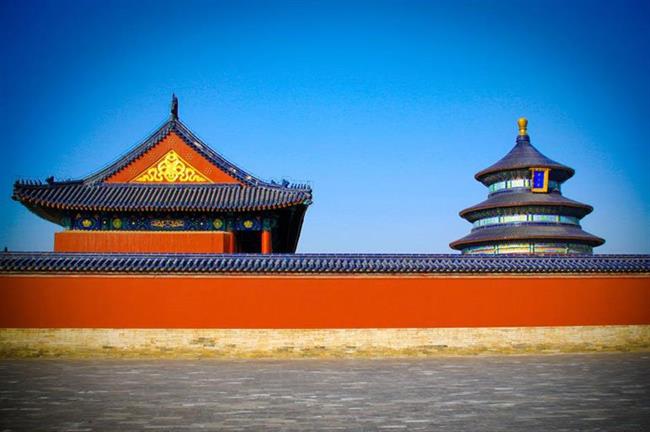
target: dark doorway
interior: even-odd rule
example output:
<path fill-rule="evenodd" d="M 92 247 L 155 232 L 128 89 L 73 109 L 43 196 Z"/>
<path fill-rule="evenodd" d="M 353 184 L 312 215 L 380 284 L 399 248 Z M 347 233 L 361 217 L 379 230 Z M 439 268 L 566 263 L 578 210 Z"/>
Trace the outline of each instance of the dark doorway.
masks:
<path fill-rule="evenodd" d="M 257 231 L 236 231 L 236 239 L 239 253 L 261 253 L 261 233 Z"/>

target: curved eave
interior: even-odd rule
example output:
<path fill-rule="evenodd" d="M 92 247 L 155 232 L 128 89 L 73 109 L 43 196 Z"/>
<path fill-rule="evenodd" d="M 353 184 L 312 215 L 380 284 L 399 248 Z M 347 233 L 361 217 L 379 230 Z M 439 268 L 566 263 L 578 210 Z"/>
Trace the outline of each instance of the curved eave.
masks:
<path fill-rule="evenodd" d="M 461 250 L 467 247 L 495 243 L 517 241 L 538 241 L 559 242 L 563 243 L 570 242 L 584 244 L 594 247 L 604 244 L 606 240 L 588 233 L 577 226 L 554 224 L 519 224 L 517 225 L 511 225 L 488 227 L 476 229 L 466 236 L 453 242 L 449 245 L 452 249 Z"/>
<path fill-rule="evenodd" d="M 15 184 L 12 198 L 20 202 L 43 217 L 52 211 L 142 212 L 234 212 L 275 210 L 300 205 L 308 205 L 311 201 L 311 190 L 279 187 L 245 187 L 237 185 L 190 185 L 186 186 L 168 185 L 103 184 L 91 185 L 76 183 L 58 183 L 51 185 L 29 185 Z"/>
<path fill-rule="evenodd" d="M 475 174 L 475 179 L 485 184 L 485 179 L 493 174 L 506 171 L 524 170 L 536 167 L 551 169 L 552 176 L 556 180 L 562 182 L 568 179 L 574 175 L 575 170 L 572 168 L 557 162 L 545 156 L 531 144 L 528 136 L 519 136 L 515 147 L 505 156 L 494 164 Z"/>
<path fill-rule="evenodd" d="M 593 207 L 564 197 L 560 194 L 556 192 L 546 193 L 535 193 L 527 191 L 525 192 L 504 192 L 492 194 L 484 201 L 478 204 L 462 210 L 459 215 L 463 218 L 473 222 L 472 214 L 482 211 L 494 209 L 538 206 L 541 207 L 557 207 L 572 208 L 581 218 L 593 211 Z"/>

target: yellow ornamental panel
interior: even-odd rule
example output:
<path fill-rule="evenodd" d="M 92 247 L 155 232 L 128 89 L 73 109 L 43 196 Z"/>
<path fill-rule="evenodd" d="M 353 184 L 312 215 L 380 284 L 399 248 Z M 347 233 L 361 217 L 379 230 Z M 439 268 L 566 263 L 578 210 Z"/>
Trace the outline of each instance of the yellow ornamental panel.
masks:
<path fill-rule="evenodd" d="M 136 176 L 133 182 L 151 183 L 173 183 L 177 182 L 188 183 L 212 183 L 207 177 L 180 157 L 174 150 L 169 150 L 160 160 L 140 174 Z"/>

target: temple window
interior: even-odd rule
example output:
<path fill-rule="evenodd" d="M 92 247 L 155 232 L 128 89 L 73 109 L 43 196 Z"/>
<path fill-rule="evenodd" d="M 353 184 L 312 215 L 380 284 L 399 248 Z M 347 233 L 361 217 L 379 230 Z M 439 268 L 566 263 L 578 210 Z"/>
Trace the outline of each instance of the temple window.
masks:
<path fill-rule="evenodd" d="M 528 222 L 561 224 L 580 225 L 578 217 L 557 215 L 537 214 L 516 214 L 514 215 L 509 215 L 495 216 L 479 219 L 473 222 L 473 228 L 502 224 L 523 223 Z"/>

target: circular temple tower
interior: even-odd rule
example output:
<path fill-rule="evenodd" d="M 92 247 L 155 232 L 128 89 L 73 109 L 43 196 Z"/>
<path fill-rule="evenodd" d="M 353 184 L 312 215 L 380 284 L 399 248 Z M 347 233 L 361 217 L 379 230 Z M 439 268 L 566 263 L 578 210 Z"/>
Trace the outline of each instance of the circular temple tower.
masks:
<path fill-rule="evenodd" d="M 497 254 L 512 253 L 535 254 L 592 254 L 592 248 L 603 244 L 605 240 L 583 231 L 579 221 L 593 210 L 591 206 L 563 197 L 561 193 L 561 185 L 575 174 L 573 169 L 548 158 L 531 145 L 525 118 L 519 118 L 519 132 L 515 147 L 503 158 L 491 166 L 477 173 L 475 178 L 489 188 L 489 195 L 485 201 L 461 211 L 460 216 L 473 224 L 470 234 L 451 243 L 450 247 L 466 254 Z"/>

